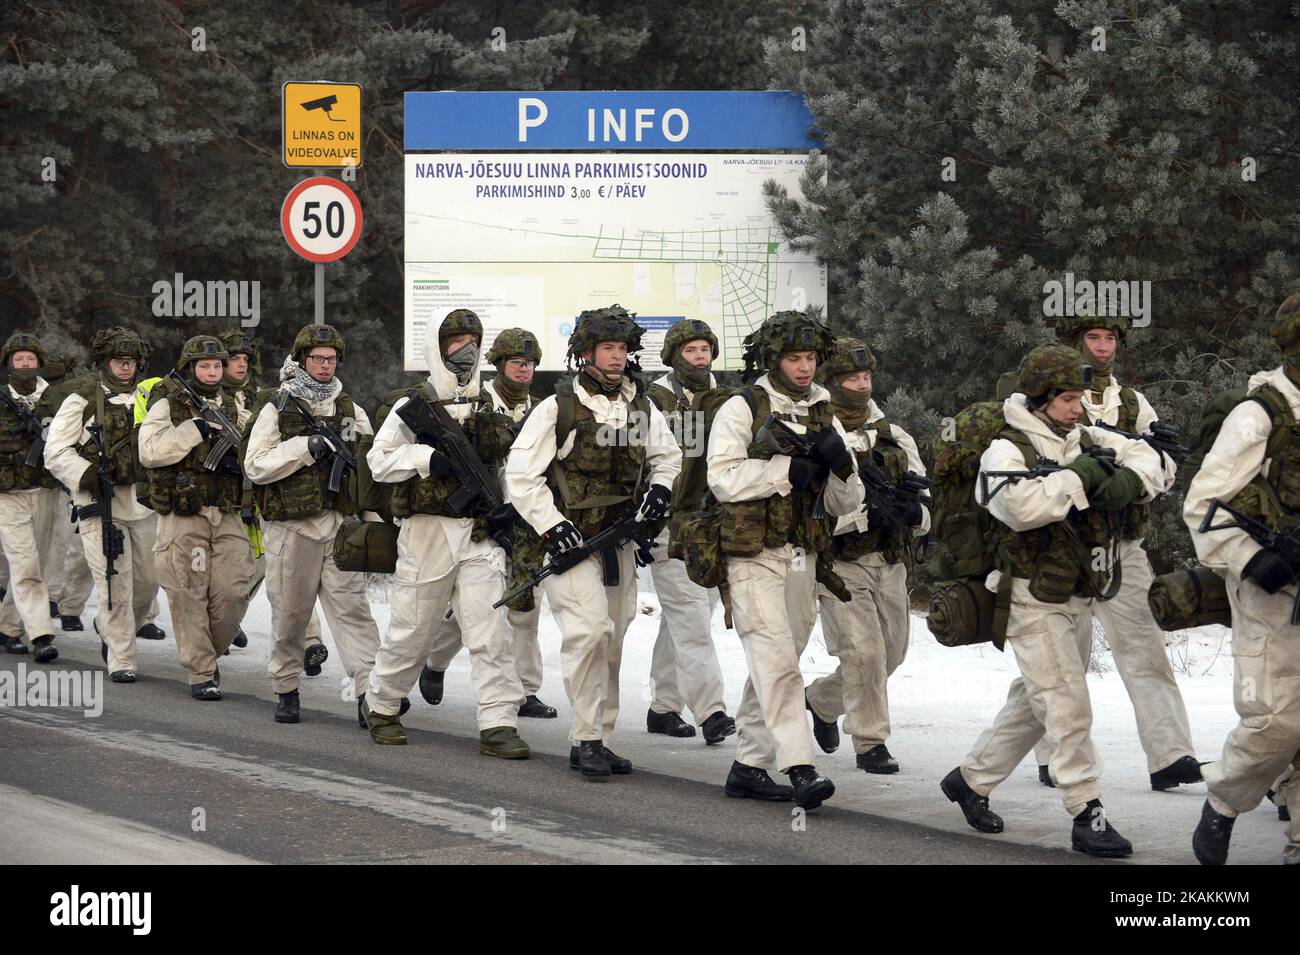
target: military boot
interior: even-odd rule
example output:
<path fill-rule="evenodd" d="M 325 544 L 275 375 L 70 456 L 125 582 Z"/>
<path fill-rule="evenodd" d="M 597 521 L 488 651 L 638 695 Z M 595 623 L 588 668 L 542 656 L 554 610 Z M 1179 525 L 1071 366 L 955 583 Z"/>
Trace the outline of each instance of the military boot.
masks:
<path fill-rule="evenodd" d="M 60 627 L 65 632 L 77 632 L 84 631 L 84 625 L 79 616 L 71 615 L 60 615 Z"/>
<path fill-rule="evenodd" d="M 1193 756 L 1189 755 L 1180 758 L 1170 765 L 1150 775 L 1151 788 L 1155 791 L 1166 791 L 1180 785 L 1194 783 L 1203 781 L 1200 762 Z"/>
<path fill-rule="evenodd" d="M 191 695 L 194 700 L 203 701 L 219 701 L 223 699 L 222 694 L 215 681 L 207 681 L 203 683 L 197 684 L 191 686 Z"/>
<path fill-rule="evenodd" d="M 554 719 L 558 717 L 558 713 L 555 708 L 545 704 L 535 695 L 528 695 L 518 711 L 518 716 L 522 718 L 547 719 Z"/>
<path fill-rule="evenodd" d="M 56 659 L 60 652 L 53 645 L 53 635 L 41 635 L 32 640 L 32 648 L 35 654 L 35 663 L 49 663 Z"/>
<path fill-rule="evenodd" d="M 791 802 L 796 796 L 793 787 L 775 783 L 764 769 L 747 766 L 734 760 L 724 786 L 724 795 L 735 798 L 748 798 L 769 801 Z"/>
<path fill-rule="evenodd" d="M 300 722 L 300 706 L 299 691 L 295 689 L 286 693 L 278 694 L 279 700 L 274 713 L 274 719 L 276 723 L 295 724 Z"/>
<path fill-rule="evenodd" d="M 812 810 L 821 806 L 823 802 L 834 794 L 835 788 L 832 781 L 818 773 L 813 765 L 792 766 L 787 772 L 793 786 L 794 801 L 804 810 Z"/>
<path fill-rule="evenodd" d="M 805 693 L 805 701 L 807 710 L 811 714 L 813 722 L 813 734 L 820 748 L 827 754 L 835 752 L 838 748 L 840 741 L 839 727 L 835 721 L 826 721 L 821 719 L 814 710 Z"/>
<path fill-rule="evenodd" d="M 969 825 L 978 831 L 989 833 L 1001 833 L 1004 828 L 1003 820 L 989 808 L 988 798 L 977 794 L 965 780 L 958 767 L 951 771 L 941 782 L 941 790 L 951 801 L 959 805 Z"/>
<path fill-rule="evenodd" d="M 1049 788 L 1056 788 L 1056 784 L 1051 777 L 1048 765 L 1038 765 L 1038 779 L 1041 784 Z"/>
<path fill-rule="evenodd" d="M 696 734 L 696 729 L 681 718 L 680 714 L 674 712 L 660 714 L 650 709 L 647 713 L 647 731 L 652 734 L 661 734 L 679 738 L 693 738 Z"/>
<path fill-rule="evenodd" d="M 1203 806 L 1200 820 L 1193 834 L 1192 843 L 1194 853 L 1198 861 L 1203 865 L 1223 865 L 1227 861 L 1232 830 L 1235 823 L 1235 818 L 1223 815 L 1214 810 L 1207 798 Z"/>
<path fill-rule="evenodd" d="M 419 679 L 419 690 L 425 701 L 431 705 L 438 705 L 443 699 L 443 684 L 444 672 L 432 670 L 426 663 L 423 667 Z"/>
<path fill-rule="evenodd" d="M 29 649 L 19 636 L 12 636 L 0 633 L 0 642 L 3 642 L 5 650 L 12 654 L 24 655 L 28 653 Z"/>
<path fill-rule="evenodd" d="M 609 778 L 612 774 L 612 770 L 604 755 L 600 740 L 580 741 L 581 742 L 571 748 L 569 760 L 570 768 L 579 771 L 582 777 L 596 781 L 601 781 Z"/>
<path fill-rule="evenodd" d="M 875 746 L 867 751 L 856 755 L 856 766 L 865 772 L 873 774 L 894 774 L 899 772 L 900 768 L 899 764 L 891 755 L 884 743 Z"/>
<path fill-rule="evenodd" d="M 406 745 L 409 739 L 399 721 L 399 716 L 374 713 L 365 702 L 363 695 L 360 699 L 362 714 L 367 723 L 372 740 L 377 744 L 386 745 Z"/>
<path fill-rule="evenodd" d="M 480 753 L 504 759 L 527 759 L 530 755 L 530 749 L 518 734 L 516 727 L 502 726 L 480 731 Z"/>
<path fill-rule="evenodd" d="M 152 623 L 147 623 L 140 627 L 135 634 L 138 639 L 159 640 L 165 639 L 167 633 Z"/>
<path fill-rule="evenodd" d="M 57 602 L 53 600 L 49 600 L 49 614 L 50 618 L 59 618 L 60 616 L 59 606 Z"/>
<path fill-rule="evenodd" d="M 360 728 L 368 728 L 368 724 L 365 717 L 365 695 L 364 693 L 357 697 L 357 703 L 358 723 Z M 411 707 L 410 699 L 404 696 L 399 703 L 399 718 L 407 713 Z"/>
<path fill-rule="evenodd" d="M 1083 812 L 1073 818 L 1071 842 L 1073 849 L 1093 856 L 1107 858 L 1125 857 L 1132 854 L 1132 844 L 1110 825 L 1101 801 L 1095 799 L 1088 802 Z"/>
<path fill-rule="evenodd" d="M 709 716 L 700 727 L 706 745 L 711 745 L 719 743 L 736 732 L 736 725 L 734 720 L 723 711 L 717 711 Z"/>
<path fill-rule="evenodd" d="M 112 682 L 124 684 L 134 683 L 137 679 L 137 674 L 135 670 L 129 669 L 122 669 L 111 673 L 110 678 Z"/>
<path fill-rule="evenodd" d="M 232 641 L 232 645 L 238 648 L 246 648 L 248 645 L 248 638 L 244 631 L 243 632 L 242 627 Z"/>
<path fill-rule="evenodd" d="M 308 676 L 316 676 L 321 673 L 323 664 L 328 659 L 329 653 L 327 648 L 322 644 L 312 644 L 306 648 L 304 655 L 304 673 Z"/>

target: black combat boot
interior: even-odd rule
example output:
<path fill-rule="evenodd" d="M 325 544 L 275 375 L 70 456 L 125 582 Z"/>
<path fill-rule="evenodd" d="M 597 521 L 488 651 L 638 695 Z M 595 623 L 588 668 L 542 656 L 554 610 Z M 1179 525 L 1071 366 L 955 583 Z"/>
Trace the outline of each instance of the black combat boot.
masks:
<path fill-rule="evenodd" d="M 884 743 L 875 746 L 867 751 L 856 755 L 856 766 L 865 772 L 873 774 L 897 774 L 900 769 L 899 763 L 891 755 Z"/>
<path fill-rule="evenodd" d="M 696 736 L 696 729 L 684 721 L 678 713 L 672 712 L 664 714 L 659 714 L 650 709 L 647 713 L 647 731 L 652 734 L 661 734 L 679 738 L 690 738 Z"/>
<path fill-rule="evenodd" d="M 321 674 L 323 664 L 328 659 L 329 653 L 327 648 L 322 644 L 312 644 L 306 648 L 304 655 L 304 673 L 308 676 L 317 676 Z"/>
<path fill-rule="evenodd" d="M 604 749 L 599 739 L 589 741 L 581 741 L 571 748 L 569 760 L 570 768 L 579 771 L 584 778 L 595 780 L 601 780 L 609 778 L 612 774 L 612 770 L 604 754 Z"/>
<path fill-rule="evenodd" d="M 300 722 L 300 704 L 299 691 L 295 689 L 286 693 L 278 694 L 279 700 L 274 713 L 275 723 L 291 723 L 295 724 Z"/>
<path fill-rule="evenodd" d="M 837 722 L 822 720 L 815 711 L 805 695 L 806 708 L 813 718 L 813 734 L 820 748 L 827 754 L 834 753 L 838 748 L 840 741 L 840 736 Z"/>
<path fill-rule="evenodd" d="M 140 639 L 155 640 L 160 640 L 165 639 L 167 633 L 153 623 L 149 623 L 142 626 L 137 630 L 136 637 Z"/>
<path fill-rule="evenodd" d="M 219 667 L 214 665 L 214 672 L 213 676 L 212 681 L 218 688 L 221 682 L 221 677 Z"/>
<path fill-rule="evenodd" d="M 1048 765 L 1039 764 L 1038 769 L 1038 779 L 1041 784 L 1049 788 L 1056 788 L 1056 784 L 1051 777 Z"/>
<path fill-rule="evenodd" d="M 725 795 L 735 798 L 748 798 L 769 801 L 789 802 L 795 798 L 795 792 L 792 786 L 776 784 L 765 770 L 747 766 L 734 760 L 724 786 Z"/>
<path fill-rule="evenodd" d="M 1195 856 L 1202 865 L 1222 865 L 1226 863 L 1229 851 L 1229 845 L 1235 818 L 1223 815 L 1214 810 L 1207 798 L 1203 806 L 1201 817 L 1192 837 L 1192 845 Z"/>
<path fill-rule="evenodd" d="M 736 725 L 734 720 L 723 711 L 717 711 L 709 716 L 701 726 L 701 731 L 706 744 L 713 745 L 721 742 L 728 737 L 736 733 Z"/>
<path fill-rule="evenodd" d="M 358 722 L 360 728 L 368 728 L 369 725 L 365 714 L 366 712 L 365 701 L 366 695 L 363 693 L 358 696 L 357 703 Z M 411 704 L 409 698 L 403 697 L 399 705 L 399 712 L 398 717 L 404 716 L 411 709 Z"/>
<path fill-rule="evenodd" d="M 71 615 L 60 615 L 60 627 L 65 632 L 77 632 L 84 631 L 84 626 L 79 616 Z"/>
<path fill-rule="evenodd" d="M 110 678 L 112 682 L 125 684 L 134 683 L 137 679 L 137 672 L 131 669 L 122 669 L 111 673 Z"/>
<path fill-rule="evenodd" d="M 193 699 L 199 701 L 219 701 L 223 698 L 220 690 L 215 681 L 209 681 L 191 686 L 191 694 Z"/>
<path fill-rule="evenodd" d="M 1004 828 L 1003 819 L 989 808 L 988 798 L 977 794 L 965 780 L 958 767 L 951 771 L 941 782 L 941 790 L 949 800 L 959 805 L 969 825 L 978 831 L 989 833 L 1001 833 Z"/>
<path fill-rule="evenodd" d="M 24 655 L 29 653 L 29 649 L 19 636 L 11 636 L 0 633 L 0 642 L 3 642 L 5 650 L 12 654 Z"/>
<path fill-rule="evenodd" d="M 59 606 L 57 602 L 53 600 L 49 600 L 49 614 L 50 618 L 60 618 Z"/>
<path fill-rule="evenodd" d="M 419 690 L 425 701 L 431 705 L 439 705 L 443 698 L 443 684 L 444 672 L 431 669 L 426 663 L 423 667 L 419 679 Z"/>
<path fill-rule="evenodd" d="M 1132 854 L 1133 850 L 1131 843 L 1114 829 L 1110 824 L 1100 800 L 1095 799 L 1088 802 L 1083 812 L 1073 818 L 1071 842 L 1073 849 L 1093 856 L 1107 858 L 1125 857 Z"/>
<path fill-rule="evenodd" d="M 1200 768 L 1201 764 L 1194 756 L 1189 755 L 1180 758 L 1170 765 L 1150 775 L 1151 788 L 1155 791 L 1165 791 L 1183 784 L 1189 784 L 1203 781 L 1202 773 Z"/>
<path fill-rule="evenodd" d="M 528 695 L 518 711 L 518 716 L 522 718 L 547 719 L 554 719 L 558 717 L 558 713 L 555 708 L 545 704 L 535 695 Z"/>
<path fill-rule="evenodd" d="M 790 768 L 787 772 L 793 787 L 794 800 L 802 809 L 811 810 L 818 808 L 835 793 L 835 788 L 832 781 L 818 773 L 813 765 L 799 765 Z"/>
<path fill-rule="evenodd" d="M 60 655 L 58 649 L 53 646 L 53 635 L 41 635 L 32 640 L 32 648 L 35 654 L 35 663 L 50 663 Z"/>
<path fill-rule="evenodd" d="M 246 648 L 248 644 L 248 639 L 241 627 L 232 641 L 232 645 L 238 648 Z"/>

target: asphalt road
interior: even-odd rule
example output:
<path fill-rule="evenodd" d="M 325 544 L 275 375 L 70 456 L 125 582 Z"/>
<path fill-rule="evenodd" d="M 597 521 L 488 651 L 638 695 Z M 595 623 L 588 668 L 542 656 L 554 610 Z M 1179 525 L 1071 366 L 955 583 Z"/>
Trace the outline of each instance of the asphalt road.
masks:
<path fill-rule="evenodd" d="M 0 800 L 0 863 L 260 862 L 265 863 L 911 863 L 1024 864 L 1092 862 L 1077 853 L 943 831 L 828 804 L 801 819 L 791 806 L 725 798 L 719 785 L 645 768 L 600 784 L 584 781 L 568 768 L 563 728 L 552 720 L 543 732 L 523 727 L 535 753 L 529 761 L 502 761 L 479 755 L 476 740 L 457 719 L 456 733 L 420 728 L 442 714 L 419 703 L 407 721 L 411 742 L 405 747 L 376 747 L 352 717 L 356 704 L 304 692 L 303 722 L 292 727 L 274 724 L 266 677 L 252 673 L 227 674 L 223 680 L 224 702 L 204 704 L 190 701 L 179 666 L 155 667 L 135 685 L 104 684 L 106 701 L 100 717 L 49 707 L 0 707 Z M 64 640 L 59 669 L 97 669 L 93 646 Z M 34 666 L 30 657 L 3 657 L 0 671 Z M 730 741 L 715 755 L 723 775 L 732 750 Z"/>

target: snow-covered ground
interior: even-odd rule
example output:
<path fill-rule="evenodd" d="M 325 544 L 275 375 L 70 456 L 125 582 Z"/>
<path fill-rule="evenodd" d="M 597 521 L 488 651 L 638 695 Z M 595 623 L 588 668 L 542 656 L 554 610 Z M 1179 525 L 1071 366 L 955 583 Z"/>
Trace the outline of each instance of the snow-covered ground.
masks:
<path fill-rule="evenodd" d="M 999 836 L 974 836 L 959 810 L 944 798 L 937 783 L 955 767 L 1004 700 L 1009 683 L 1018 675 L 1012 656 L 988 647 L 945 649 L 931 637 L 922 616 L 913 614 L 911 646 L 905 661 L 889 682 L 893 733 L 889 746 L 903 771 L 894 777 L 869 776 L 855 769 L 851 743 L 846 736 L 837 753 L 819 755 L 817 766 L 833 779 L 838 787 L 832 805 L 970 834 L 974 837 L 1069 849 L 1069 821 L 1056 791 L 1039 784 L 1032 756 L 993 794 L 990 804 L 1006 819 L 1007 831 Z M 1194 864 L 1189 842 L 1205 796 L 1204 784 L 1165 793 L 1151 791 L 1127 693 L 1104 651 L 1096 655 L 1103 672 L 1089 674 L 1094 714 L 1094 740 L 1104 760 L 1102 795 L 1112 821 L 1135 844 L 1134 862 Z M 735 739 L 707 748 L 700 739 L 677 740 L 645 733 L 648 674 L 660 609 L 653 591 L 641 590 L 641 611 L 626 635 L 618 733 L 612 746 L 640 768 L 719 784 L 734 757 Z M 1177 634 L 1169 648 L 1190 716 L 1198 757 L 1217 760 L 1227 732 L 1237 723 L 1232 705 L 1232 667 L 1227 631 L 1219 627 Z M 263 589 L 251 605 L 244 624 L 251 644 L 222 660 L 223 689 L 254 694 L 267 699 L 269 720 L 273 696 L 265 673 L 270 644 L 270 609 Z M 566 755 L 569 714 L 559 669 L 559 629 L 545 607 L 539 631 L 546 675 L 540 697 L 560 710 L 560 719 L 549 721 L 524 720 L 520 730 L 536 751 Z M 413 688 L 413 709 L 403 722 L 417 728 L 477 736 L 467 654 L 458 655 L 446 678 L 446 699 L 438 708 L 428 707 Z M 1234 830 L 1232 862 L 1274 864 L 1280 861 L 1286 833 L 1269 802 L 1241 818 Z M 337 655 L 326 626 L 326 644 L 332 649 L 321 677 L 305 679 L 302 689 L 303 707 L 354 713 Z M 734 712 L 746 673 L 745 657 L 734 631 L 724 630 L 720 608 L 713 623 L 729 712 Z M 165 609 L 158 623 L 170 632 L 166 642 L 139 641 L 141 670 L 151 675 L 182 677 Z M 832 670 L 836 660 L 828 655 L 818 627 L 801 662 L 807 680 Z M 372 606 L 381 634 L 386 633 L 389 610 L 382 585 L 372 586 Z M 60 644 L 93 646 L 93 602 L 84 616 L 88 634 L 59 637 Z M 774 811 L 773 824 L 788 825 L 786 814 Z M 178 686 L 178 705 L 191 705 Z"/>

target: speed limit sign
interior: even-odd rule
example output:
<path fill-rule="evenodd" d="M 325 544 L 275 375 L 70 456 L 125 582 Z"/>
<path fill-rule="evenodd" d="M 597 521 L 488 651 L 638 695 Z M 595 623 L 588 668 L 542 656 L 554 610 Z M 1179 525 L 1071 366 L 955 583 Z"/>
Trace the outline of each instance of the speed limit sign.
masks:
<path fill-rule="evenodd" d="M 286 196 L 281 209 L 282 231 L 290 247 L 299 255 L 314 262 L 320 263 L 338 260 L 350 252 L 359 239 L 363 224 L 361 205 L 355 193 L 343 182 L 321 175 L 299 182 Z"/>

